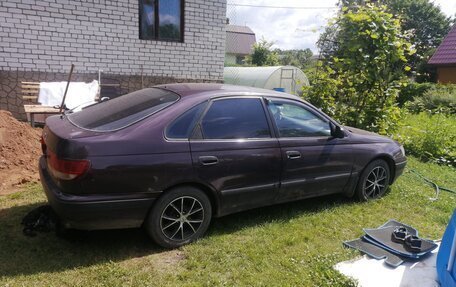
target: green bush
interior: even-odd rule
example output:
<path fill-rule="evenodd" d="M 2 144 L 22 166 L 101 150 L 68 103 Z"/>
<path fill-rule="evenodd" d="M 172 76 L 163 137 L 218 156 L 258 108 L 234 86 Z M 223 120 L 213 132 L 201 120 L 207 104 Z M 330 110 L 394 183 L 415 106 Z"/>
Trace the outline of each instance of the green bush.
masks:
<path fill-rule="evenodd" d="M 398 105 L 401 107 L 406 103 L 414 100 L 414 99 L 423 97 L 424 93 L 434 86 L 436 85 L 432 83 L 421 83 L 411 82 L 406 85 L 400 88 L 399 94 L 397 100 Z"/>
<path fill-rule="evenodd" d="M 414 155 L 424 160 L 432 160 L 447 165 L 456 166 L 456 116 L 441 114 L 431 114 L 424 112 L 417 114 L 406 113 L 398 130 L 393 137 L 403 144 L 407 153 Z"/>
<path fill-rule="evenodd" d="M 417 97 L 412 101 L 405 104 L 405 106 L 410 112 L 415 113 L 419 113 L 425 111 L 434 114 L 438 113 L 451 114 L 456 114 L 456 85 L 435 85 L 428 89 L 421 97 Z"/>
<path fill-rule="evenodd" d="M 315 105 L 344 124 L 388 135 L 393 133 L 400 119 L 400 111 L 396 104 L 399 88 L 405 79 L 404 73 L 411 70 L 407 63 L 407 57 L 414 53 L 413 47 L 407 40 L 407 36 L 401 29 L 400 20 L 390 13 L 385 5 L 376 5 L 368 3 L 353 9 L 345 9 L 332 20 L 327 29 L 334 32 L 336 46 L 322 52 L 323 58 L 318 62 L 314 75 L 309 75 L 312 85 L 303 89 L 303 98 Z M 321 43 L 327 41 L 322 35 Z M 331 52 L 332 48 L 336 49 Z"/>

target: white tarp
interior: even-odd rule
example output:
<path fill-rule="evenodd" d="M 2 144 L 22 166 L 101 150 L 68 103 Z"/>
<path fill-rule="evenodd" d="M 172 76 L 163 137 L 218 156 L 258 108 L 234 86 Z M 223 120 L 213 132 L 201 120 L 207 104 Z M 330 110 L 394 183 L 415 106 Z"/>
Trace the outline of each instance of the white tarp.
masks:
<path fill-rule="evenodd" d="M 384 263 L 384 260 L 379 260 L 373 259 L 365 255 L 360 259 L 342 262 L 335 265 L 335 269 L 347 276 L 357 280 L 360 287 L 382 287 L 386 286 L 391 287 L 437 287 L 439 286 L 436 268 L 436 260 L 439 247 L 437 248 L 428 256 L 417 262 L 405 262 L 401 265 L 395 268 L 390 267 Z"/>
<path fill-rule="evenodd" d="M 74 108 L 84 103 L 93 102 L 98 93 L 99 85 L 98 81 L 96 79 L 90 83 L 78 82 L 70 82 L 65 102 L 66 107 L 70 109 Z M 40 85 L 38 100 L 39 103 L 46 106 L 60 106 L 63 98 L 67 82 L 41 82 Z"/>

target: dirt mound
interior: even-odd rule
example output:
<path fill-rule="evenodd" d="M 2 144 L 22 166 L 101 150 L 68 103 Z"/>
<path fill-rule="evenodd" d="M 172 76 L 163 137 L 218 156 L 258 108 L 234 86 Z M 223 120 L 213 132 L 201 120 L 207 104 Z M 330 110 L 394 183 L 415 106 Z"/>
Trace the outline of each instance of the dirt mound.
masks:
<path fill-rule="evenodd" d="M 39 179 L 37 166 L 39 157 L 41 153 L 40 141 L 41 130 L 32 128 L 26 123 L 20 122 L 13 117 L 10 112 L 0 110 L 0 195 L 12 192 L 18 185 L 33 181 L 38 181 Z"/>

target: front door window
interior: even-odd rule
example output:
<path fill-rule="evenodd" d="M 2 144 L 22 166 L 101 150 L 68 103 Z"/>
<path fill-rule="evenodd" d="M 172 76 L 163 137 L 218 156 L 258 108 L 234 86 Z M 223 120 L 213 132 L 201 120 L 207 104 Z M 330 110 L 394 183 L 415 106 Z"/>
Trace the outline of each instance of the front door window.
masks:
<path fill-rule="evenodd" d="M 278 100 L 270 100 L 268 103 L 268 107 L 275 121 L 280 137 L 315 137 L 330 136 L 331 134 L 329 121 L 319 117 L 302 106 L 291 102 Z"/>

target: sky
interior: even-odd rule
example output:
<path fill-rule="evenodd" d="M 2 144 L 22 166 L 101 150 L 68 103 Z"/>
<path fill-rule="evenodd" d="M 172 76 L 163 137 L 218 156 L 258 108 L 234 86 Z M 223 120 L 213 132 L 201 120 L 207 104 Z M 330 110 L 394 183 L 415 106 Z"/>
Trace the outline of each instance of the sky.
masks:
<path fill-rule="evenodd" d="M 328 20 L 335 15 L 337 0 L 283 0 L 279 1 L 269 0 L 228 0 L 227 12 L 227 16 L 232 24 L 249 26 L 255 33 L 258 42 L 262 38 L 275 43 L 273 48 L 288 49 L 301 49 L 310 48 L 314 53 L 318 53 L 316 43 Z M 454 16 L 456 13 L 456 0 L 430 0 L 440 7 L 447 16 Z M 289 8 L 279 8 L 251 7 L 247 5 L 261 6 L 284 7 Z"/>

